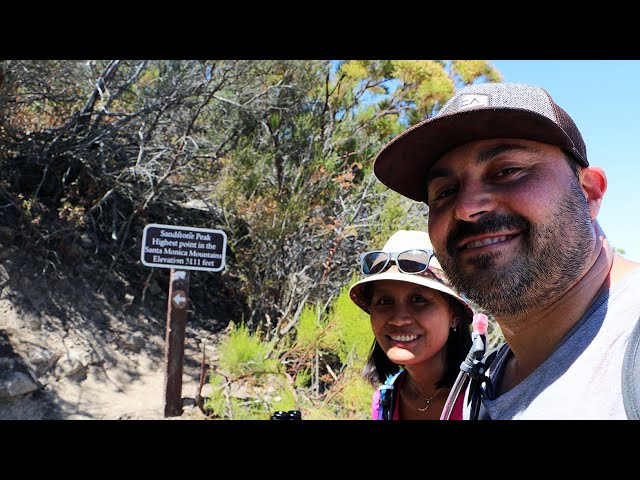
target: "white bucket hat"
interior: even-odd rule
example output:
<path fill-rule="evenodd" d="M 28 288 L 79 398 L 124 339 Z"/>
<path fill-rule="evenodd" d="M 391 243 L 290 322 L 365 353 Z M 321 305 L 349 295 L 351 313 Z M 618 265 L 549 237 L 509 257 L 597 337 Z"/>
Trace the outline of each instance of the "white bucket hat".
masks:
<path fill-rule="evenodd" d="M 399 270 L 396 263 L 392 263 L 390 267 L 381 273 L 369 275 L 356 283 L 350 288 L 349 294 L 353 302 L 369 314 L 369 305 L 364 293 L 365 284 L 375 281 L 384 280 L 393 280 L 413 283 L 437 290 L 453 297 L 461 303 L 468 311 L 471 317 L 473 313 L 472 307 L 451 288 L 445 283 L 446 279 L 436 258 L 433 256 L 426 271 L 415 274 L 405 273 Z M 415 249 L 420 249 L 434 251 L 427 233 L 422 231 L 399 230 L 390 237 L 382 249 L 384 253 L 397 253 Z"/>

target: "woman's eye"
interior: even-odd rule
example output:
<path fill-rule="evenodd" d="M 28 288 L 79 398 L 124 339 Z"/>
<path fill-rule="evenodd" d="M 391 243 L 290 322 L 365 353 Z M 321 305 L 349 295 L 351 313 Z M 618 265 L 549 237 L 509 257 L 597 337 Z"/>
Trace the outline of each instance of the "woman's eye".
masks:
<path fill-rule="evenodd" d="M 381 297 L 377 299 L 375 299 L 373 303 L 376 305 L 389 305 L 393 303 L 391 299 L 387 297 Z"/>

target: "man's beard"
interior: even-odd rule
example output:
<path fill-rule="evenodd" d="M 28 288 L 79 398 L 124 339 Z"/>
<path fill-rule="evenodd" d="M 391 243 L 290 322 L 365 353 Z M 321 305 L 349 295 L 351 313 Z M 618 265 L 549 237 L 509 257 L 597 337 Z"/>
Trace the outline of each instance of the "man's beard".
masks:
<path fill-rule="evenodd" d="M 507 316 L 525 313 L 550 301 L 566 291 L 582 273 L 594 246 L 594 232 L 589 213 L 588 205 L 579 184 L 575 180 L 555 211 L 550 213 L 550 222 L 536 226 L 519 216 L 488 213 L 477 223 L 459 222 L 448 236 L 446 244 L 446 255 L 437 255 L 438 260 L 454 287 L 464 295 L 497 317 Z M 524 244 L 523 254 L 498 268 L 494 262 L 502 256 L 501 252 L 478 255 L 467 261 L 467 267 L 472 266 L 474 271 L 467 273 L 457 266 L 455 256 L 460 238 L 473 234 L 496 233 L 502 230 L 519 230 Z"/>

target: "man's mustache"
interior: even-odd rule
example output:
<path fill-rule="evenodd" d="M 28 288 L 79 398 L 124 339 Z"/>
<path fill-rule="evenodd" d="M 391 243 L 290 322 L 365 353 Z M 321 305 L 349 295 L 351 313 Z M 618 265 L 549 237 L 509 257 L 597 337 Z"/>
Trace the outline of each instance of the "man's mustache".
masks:
<path fill-rule="evenodd" d="M 515 230 L 528 231 L 530 228 L 530 223 L 520 216 L 495 213 L 489 213 L 484 215 L 476 222 L 457 221 L 447 238 L 446 245 L 447 252 L 450 256 L 454 256 L 459 249 L 458 245 L 462 239 L 466 238 L 473 235 L 477 235 L 497 233 L 504 230 Z"/>

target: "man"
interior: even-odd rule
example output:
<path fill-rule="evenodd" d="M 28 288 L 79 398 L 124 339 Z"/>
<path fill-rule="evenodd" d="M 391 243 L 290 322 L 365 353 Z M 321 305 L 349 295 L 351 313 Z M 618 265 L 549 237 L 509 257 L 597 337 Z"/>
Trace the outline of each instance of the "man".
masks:
<path fill-rule="evenodd" d="M 638 383 L 622 381 L 624 355 L 630 341 L 640 343 L 631 333 L 640 315 L 640 265 L 614 253 L 596 218 L 607 187 L 605 171 L 589 164 L 584 140 L 572 119 L 542 88 L 522 84 L 492 83 L 467 86 L 456 93 L 443 107 L 439 114 L 403 132 L 383 148 L 375 160 L 374 171 L 381 182 L 403 195 L 429 205 L 428 230 L 439 262 L 456 289 L 492 313 L 500 326 L 508 347 L 502 349 L 491 367 L 493 398 L 484 397 L 480 418 L 505 419 L 627 419 L 623 397 L 624 389 L 638 391 Z M 632 351 L 640 358 L 639 346 Z"/>

